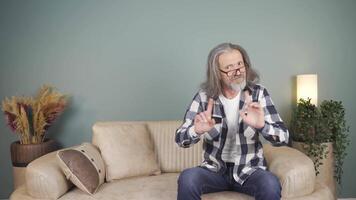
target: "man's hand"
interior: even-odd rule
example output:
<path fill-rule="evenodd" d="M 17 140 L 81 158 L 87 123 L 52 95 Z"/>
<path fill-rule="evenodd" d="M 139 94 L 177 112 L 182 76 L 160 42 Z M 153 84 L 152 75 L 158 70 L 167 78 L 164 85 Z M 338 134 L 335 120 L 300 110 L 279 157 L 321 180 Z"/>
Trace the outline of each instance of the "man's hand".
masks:
<path fill-rule="evenodd" d="M 265 124 L 264 113 L 262 106 L 257 102 L 252 102 L 252 98 L 246 92 L 245 95 L 245 99 L 246 105 L 240 112 L 240 116 L 244 122 L 245 123 L 250 126 L 257 129 L 263 128 Z"/>
<path fill-rule="evenodd" d="M 195 132 L 200 135 L 211 130 L 214 126 L 215 124 L 215 120 L 211 118 L 213 106 L 213 102 L 214 102 L 212 98 L 210 98 L 208 102 L 207 109 L 206 111 L 199 113 L 195 116 L 194 121 Z"/>

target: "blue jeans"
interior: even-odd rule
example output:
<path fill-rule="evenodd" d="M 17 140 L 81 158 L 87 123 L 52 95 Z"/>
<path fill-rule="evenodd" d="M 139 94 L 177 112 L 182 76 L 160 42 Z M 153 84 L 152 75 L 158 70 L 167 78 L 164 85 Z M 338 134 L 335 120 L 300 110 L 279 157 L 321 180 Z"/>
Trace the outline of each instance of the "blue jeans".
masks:
<path fill-rule="evenodd" d="M 183 171 L 180 175 L 178 179 L 178 193 L 177 200 L 200 200 L 202 194 L 224 191 L 235 191 L 240 193 L 244 193 L 251 196 L 254 196 L 256 200 L 279 200 L 281 197 L 281 186 L 279 181 L 277 177 L 270 172 L 262 169 L 258 169 L 250 175 L 243 185 L 238 184 L 233 177 L 233 163 L 227 163 L 228 167 L 224 174 L 220 174 L 209 170 L 202 167 L 196 167 L 187 169 Z"/>

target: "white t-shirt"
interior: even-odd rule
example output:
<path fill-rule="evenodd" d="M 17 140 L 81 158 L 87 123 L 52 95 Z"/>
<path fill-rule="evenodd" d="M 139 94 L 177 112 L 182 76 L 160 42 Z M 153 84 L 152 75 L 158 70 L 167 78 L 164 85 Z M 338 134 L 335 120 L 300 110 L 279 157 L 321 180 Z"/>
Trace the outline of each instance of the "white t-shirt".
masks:
<path fill-rule="evenodd" d="M 228 129 L 227 136 L 224 147 L 222 153 L 222 160 L 226 162 L 230 162 L 234 163 L 237 156 L 237 148 L 236 141 L 238 133 L 239 108 L 240 92 L 233 99 L 229 99 L 222 95 L 223 94 L 219 95 L 219 98 L 223 105 L 225 114 L 226 115 L 227 125 Z"/>

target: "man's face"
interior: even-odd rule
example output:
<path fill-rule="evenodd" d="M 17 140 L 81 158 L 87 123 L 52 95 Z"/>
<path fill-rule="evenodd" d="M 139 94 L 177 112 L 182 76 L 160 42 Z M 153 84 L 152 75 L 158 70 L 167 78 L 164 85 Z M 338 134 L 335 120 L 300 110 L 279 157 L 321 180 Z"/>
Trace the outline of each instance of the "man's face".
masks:
<path fill-rule="evenodd" d="M 245 67 L 243 58 L 241 53 L 237 50 L 233 50 L 228 52 L 224 53 L 219 56 L 219 69 L 221 77 L 221 81 L 223 85 L 236 90 L 236 87 L 239 87 L 245 84 L 246 74 L 246 69 Z"/>

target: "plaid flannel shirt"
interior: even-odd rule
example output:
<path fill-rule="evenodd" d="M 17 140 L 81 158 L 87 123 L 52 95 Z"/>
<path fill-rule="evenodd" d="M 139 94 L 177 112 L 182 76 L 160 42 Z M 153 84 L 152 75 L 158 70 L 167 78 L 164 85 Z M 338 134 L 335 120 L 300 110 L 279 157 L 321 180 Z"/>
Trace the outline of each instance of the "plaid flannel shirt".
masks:
<path fill-rule="evenodd" d="M 289 133 L 278 113 L 274 105 L 270 96 L 267 91 L 263 86 L 258 84 L 245 88 L 242 92 L 248 92 L 253 102 L 259 102 L 264 111 L 265 125 L 260 129 L 256 129 L 245 124 L 239 116 L 237 137 L 236 138 L 236 144 L 238 147 L 238 155 L 235 159 L 235 164 L 233 172 L 233 176 L 237 183 L 242 185 L 249 175 L 253 173 L 258 168 L 266 170 L 266 162 L 264 158 L 262 144 L 259 139 L 259 134 L 275 145 L 284 145 L 288 143 Z M 197 114 L 206 110 L 208 98 L 205 92 L 200 90 L 195 96 L 187 111 L 186 111 L 183 124 L 176 130 L 175 137 L 175 141 L 180 147 L 187 148 L 203 139 L 203 161 L 200 166 L 218 173 L 224 173 L 226 169 L 226 163 L 222 160 L 221 156 L 227 135 L 228 128 L 223 106 L 219 98 L 214 99 L 214 104 L 212 113 L 212 117 L 216 123 L 210 131 L 198 136 L 194 129 L 194 119 Z M 245 105 L 245 96 L 241 92 L 239 103 L 240 111 Z"/>

